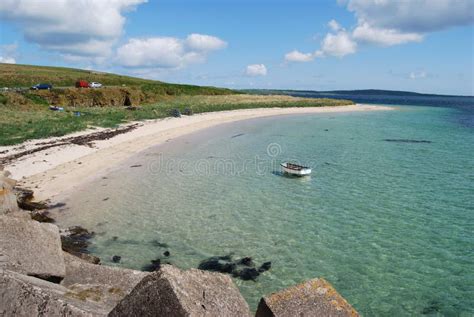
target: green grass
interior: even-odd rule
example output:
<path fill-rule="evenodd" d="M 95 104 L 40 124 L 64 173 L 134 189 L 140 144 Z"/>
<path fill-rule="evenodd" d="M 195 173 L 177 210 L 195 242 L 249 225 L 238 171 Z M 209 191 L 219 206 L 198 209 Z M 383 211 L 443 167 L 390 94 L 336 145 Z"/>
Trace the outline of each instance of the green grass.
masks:
<path fill-rule="evenodd" d="M 182 113 L 185 108 L 191 108 L 194 113 L 201 113 L 215 111 L 256 108 L 283 107 L 314 107 L 346 105 L 353 104 L 353 102 L 344 100 L 297 98 L 285 96 L 260 96 L 238 95 L 228 95 L 226 96 L 189 96 L 175 97 L 170 100 L 144 106 L 136 110 L 127 110 L 121 107 L 83 107 L 65 108 L 64 112 L 51 111 L 43 105 L 38 104 L 22 110 L 9 106 L 0 106 L 0 145 L 13 145 L 32 139 L 37 139 L 55 136 L 60 136 L 85 129 L 92 126 L 99 127 L 115 127 L 122 123 L 134 121 L 169 117 L 171 109 L 179 109 Z M 82 116 L 76 116 L 73 112 L 80 112 Z"/>
<path fill-rule="evenodd" d="M 49 103 L 42 97 L 41 96 L 29 93 L 25 93 L 23 96 L 30 100 L 35 104 L 42 105 L 48 105 Z"/>
<path fill-rule="evenodd" d="M 59 67 L 24 65 L 0 63 L 0 87 L 20 87 L 27 88 L 39 83 L 49 83 L 56 87 L 74 87 L 76 81 L 80 79 L 90 82 L 101 82 L 104 86 L 123 87 L 139 87 L 145 91 L 153 94 L 168 95 L 207 95 L 234 94 L 238 92 L 222 88 L 175 84 L 114 74 L 87 70 Z"/>
<path fill-rule="evenodd" d="M 59 67 L 0 64 L 0 87 L 29 87 L 38 83 L 51 83 L 55 88 L 50 91 L 34 91 L 7 92 L 0 95 L 0 145 L 13 145 L 28 140 L 59 136 L 93 127 L 114 127 L 125 122 L 168 117 L 172 109 L 179 109 L 182 113 L 188 107 L 195 113 L 251 108 L 329 106 L 353 104 L 352 102 L 343 100 L 297 98 L 286 96 L 269 96 L 247 95 L 229 89 L 189 85 L 171 84 L 150 80 L 93 71 Z M 72 88 L 78 79 L 100 82 L 108 88 L 94 90 Z M 138 110 L 128 110 L 120 105 L 124 93 L 129 94 L 136 104 L 143 104 Z M 49 110 L 48 104 L 63 106 L 66 111 L 58 112 Z M 80 112 L 81 116 L 76 116 L 74 112 Z"/>
<path fill-rule="evenodd" d="M 2 94 L 0 94 L 0 105 L 6 105 L 6 104 L 8 100 L 6 96 Z"/>

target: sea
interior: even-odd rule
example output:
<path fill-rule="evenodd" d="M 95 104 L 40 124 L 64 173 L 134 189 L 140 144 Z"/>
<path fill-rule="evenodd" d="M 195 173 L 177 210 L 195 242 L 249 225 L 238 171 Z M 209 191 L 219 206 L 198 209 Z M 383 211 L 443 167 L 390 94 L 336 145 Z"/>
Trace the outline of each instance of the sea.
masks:
<path fill-rule="evenodd" d="M 158 259 L 184 269 L 197 268 L 201 262 L 211 257 L 229 255 L 235 259 L 251 257 L 257 267 L 264 262 L 271 262 L 271 268 L 252 281 L 233 279 L 254 311 L 261 297 L 313 278 L 323 277 L 364 316 L 474 316 L 474 97 L 351 95 L 327 95 L 387 107 L 393 110 L 275 116 L 224 124 L 174 139 L 136 154 L 125 162 L 64 197 L 65 206 L 58 212 L 58 223 L 64 226 L 81 225 L 95 232 L 89 251 L 108 265 L 139 269 Z M 282 173 L 279 164 L 288 160 L 312 167 L 311 177 L 293 178 Z M 121 257 L 119 264 L 112 261 L 113 255 Z"/>

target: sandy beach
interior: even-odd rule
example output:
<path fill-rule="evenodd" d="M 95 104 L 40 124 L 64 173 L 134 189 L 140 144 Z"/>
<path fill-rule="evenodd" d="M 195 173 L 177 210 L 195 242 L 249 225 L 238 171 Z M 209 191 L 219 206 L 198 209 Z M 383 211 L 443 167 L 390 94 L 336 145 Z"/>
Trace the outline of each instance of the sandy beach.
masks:
<path fill-rule="evenodd" d="M 51 199 L 95 177 L 100 173 L 105 173 L 121 162 L 138 152 L 180 136 L 195 132 L 199 130 L 225 123 L 254 118 L 292 114 L 315 113 L 328 113 L 366 111 L 387 110 L 394 109 L 386 106 L 379 106 L 358 104 L 351 106 L 303 108 L 285 108 L 249 109 L 207 113 L 181 117 L 130 123 L 124 126 L 136 124 L 136 128 L 130 131 L 105 140 L 94 141 L 91 146 L 67 143 L 62 145 L 64 138 L 86 135 L 111 129 L 96 128 L 57 138 L 52 138 L 45 140 L 32 140 L 19 145 L 0 147 L 0 159 L 23 152 L 35 150 L 47 144 L 62 144 L 13 159 L 5 164 L 5 168 L 11 172 L 13 178 L 19 180 L 19 186 L 33 189 L 37 200 Z"/>

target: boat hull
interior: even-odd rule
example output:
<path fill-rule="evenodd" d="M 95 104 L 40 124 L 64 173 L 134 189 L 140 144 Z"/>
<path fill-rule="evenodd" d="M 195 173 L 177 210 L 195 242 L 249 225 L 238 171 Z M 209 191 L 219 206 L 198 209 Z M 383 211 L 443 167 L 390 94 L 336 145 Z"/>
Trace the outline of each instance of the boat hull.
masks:
<path fill-rule="evenodd" d="M 291 175 L 300 176 L 307 176 L 311 174 L 311 169 L 309 168 L 305 168 L 298 170 L 293 169 L 289 168 L 282 164 L 281 166 L 283 171 L 284 172 Z"/>

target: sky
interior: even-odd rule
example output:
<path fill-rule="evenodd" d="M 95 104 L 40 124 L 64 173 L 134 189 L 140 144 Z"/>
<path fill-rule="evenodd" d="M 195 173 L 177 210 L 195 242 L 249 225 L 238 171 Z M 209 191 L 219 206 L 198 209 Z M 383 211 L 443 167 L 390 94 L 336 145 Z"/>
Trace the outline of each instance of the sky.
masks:
<path fill-rule="evenodd" d="M 147 0 L 0 0 L 0 62 L 7 63 L 59 66 L 99 70 L 170 82 L 236 88 L 290 89 L 309 90 L 375 89 L 401 90 L 441 94 L 474 95 L 474 0 L 286 0 L 212 0 Z"/>

